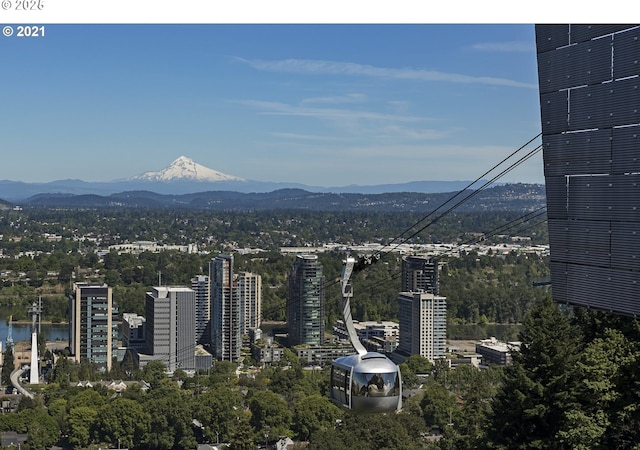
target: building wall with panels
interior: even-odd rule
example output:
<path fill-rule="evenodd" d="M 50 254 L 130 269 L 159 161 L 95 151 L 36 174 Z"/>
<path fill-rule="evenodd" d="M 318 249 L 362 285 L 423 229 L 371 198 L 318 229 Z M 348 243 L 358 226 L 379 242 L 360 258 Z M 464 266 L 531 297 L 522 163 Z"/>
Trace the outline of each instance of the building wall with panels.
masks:
<path fill-rule="evenodd" d="M 640 27 L 636 25 L 560 25 L 536 25 L 536 36 L 544 164 L 551 257 L 551 272 L 554 300 L 558 302 L 586 306 L 634 316 L 640 314 L 640 300 L 634 292 L 640 280 L 640 171 Z"/>

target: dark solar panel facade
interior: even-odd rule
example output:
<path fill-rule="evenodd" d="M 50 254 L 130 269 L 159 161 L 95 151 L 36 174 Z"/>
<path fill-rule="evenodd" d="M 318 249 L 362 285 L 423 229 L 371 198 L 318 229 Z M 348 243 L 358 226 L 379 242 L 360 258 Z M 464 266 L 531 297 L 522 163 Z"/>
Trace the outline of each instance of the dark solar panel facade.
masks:
<path fill-rule="evenodd" d="M 585 306 L 631 316 L 640 316 L 640 178 L 640 25 L 584 25 L 550 24 L 535 26 L 536 35 L 545 181 L 547 198 L 553 296 L 556 302 Z"/>

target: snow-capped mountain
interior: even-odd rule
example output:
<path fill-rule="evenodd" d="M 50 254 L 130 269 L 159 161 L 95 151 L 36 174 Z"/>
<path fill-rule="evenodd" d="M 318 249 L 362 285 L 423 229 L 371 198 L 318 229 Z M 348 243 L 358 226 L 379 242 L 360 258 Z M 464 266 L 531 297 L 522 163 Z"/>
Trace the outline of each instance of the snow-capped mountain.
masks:
<path fill-rule="evenodd" d="M 242 178 L 220 172 L 206 167 L 193 161 L 189 158 L 184 156 L 180 156 L 167 167 L 159 171 L 150 171 L 133 177 L 129 180 L 152 181 L 158 181 L 162 182 L 179 181 L 216 182 L 227 181 L 247 181 Z"/>

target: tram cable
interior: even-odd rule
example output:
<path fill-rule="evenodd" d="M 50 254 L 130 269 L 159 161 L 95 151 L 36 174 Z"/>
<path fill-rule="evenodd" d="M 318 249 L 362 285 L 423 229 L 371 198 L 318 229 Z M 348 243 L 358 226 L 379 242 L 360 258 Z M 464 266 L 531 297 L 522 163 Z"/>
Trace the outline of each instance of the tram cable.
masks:
<path fill-rule="evenodd" d="M 444 257 L 450 256 L 456 252 L 460 251 L 463 246 L 474 245 L 484 241 L 487 239 L 510 230 L 526 222 L 545 215 L 546 213 L 546 207 L 541 207 L 485 233 L 483 233 L 481 237 L 475 237 L 459 244 L 450 250 L 437 256 Z M 389 279 L 379 281 L 372 285 L 366 287 L 363 292 L 366 294 L 368 292 L 370 293 L 381 286 L 400 277 L 402 273 L 399 269 L 388 278 Z M 525 231 L 546 222 L 546 218 L 544 220 L 531 224 L 524 228 L 518 229 L 518 232 Z"/>
<path fill-rule="evenodd" d="M 378 252 L 365 258 L 361 258 L 354 267 L 354 272 L 359 272 L 372 263 L 391 253 L 399 247 L 415 237 L 453 211 L 482 192 L 498 180 L 525 162 L 536 154 L 542 149 L 542 144 L 530 151 L 486 182 L 478 188 L 469 192 L 471 187 L 522 151 L 543 134 L 539 133 L 492 167 L 436 208 L 424 216 L 415 223 L 400 234 L 390 241 L 391 244 L 402 239 L 400 242 L 388 250 Z M 465 192 L 469 194 L 464 197 L 431 220 L 409 236 L 403 239 L 403 236 L 428 219 Z M 340 283 L 339 279 L 335 279 L 324 284 L 322 288 L 326 290 Z"/>
<path fill-rule="evenodd" d="M 429 213 L 390 242 L 392 244 L 421 223 L 426 220 L 450 202 L 454 200 L 459 196 L 471 189 L 471 187 L 480 181 L 485 177 L 517 154 L 542 135 L 542 133 L 539 133 L 491 168 L 478 177 L 438 207 Z M 535 150 L 514 164 L 504 173 L 502 173 L 495 177 L 489 182 L 486 183 L 480 188 L 472 192 L 478 192 L 482 190 L 509 171 L 521 164 L 524 160 L 528 159 L 542 147 L 537 147 Z M 475 196 L 475 194 L 464 198 L 462 203 Z M 415 236 L 415 232 L 409 238 L 405 238 L 403 242 L 405 242 Z M 458 202 L 456 208 L 461 202 Z"/>

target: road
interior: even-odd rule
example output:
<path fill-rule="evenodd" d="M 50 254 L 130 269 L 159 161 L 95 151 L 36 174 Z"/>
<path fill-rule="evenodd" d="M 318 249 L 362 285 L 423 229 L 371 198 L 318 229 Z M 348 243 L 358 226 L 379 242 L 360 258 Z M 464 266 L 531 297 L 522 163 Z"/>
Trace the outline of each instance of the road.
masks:
<path fill-rule="evenodd" d="M 34 395 L 21 384 L 20 379 L 21 375 L 27 370 L 19 368 L 12 372 L 10 377 L 12 385 L 17 389 L 19 393 L 25 396 L 30 398 L 34 398 Z"/>

